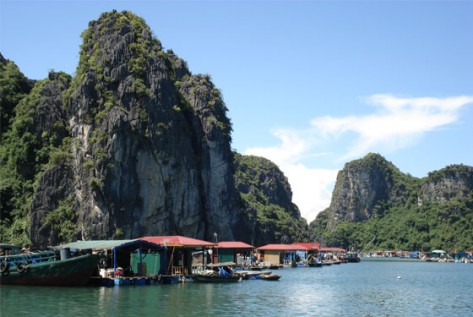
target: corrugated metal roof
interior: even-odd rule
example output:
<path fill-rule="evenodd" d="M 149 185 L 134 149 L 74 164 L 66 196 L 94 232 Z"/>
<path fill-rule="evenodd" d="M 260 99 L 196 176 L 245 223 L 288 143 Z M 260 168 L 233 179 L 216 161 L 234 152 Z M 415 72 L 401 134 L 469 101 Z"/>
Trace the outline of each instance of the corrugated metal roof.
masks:
<path fill-rule="evenodd" d="M 197 247 L 214 246 L 217 244 L 210 242 L 182 236 L 147 236 L 139 238 L 139 239 L 155 243 L 163 246 L 174 247 Z"/>
<path fill-rule="evenodd" d="M 140 239 L 132 239 L 130 240 L 101 240 L 79 241 L 70 243 L 56 247 L 57 249 L 62 248 L 66 248 L 82 250 L 90 249 L 93 250 L 110 250 L 116 248 L 121 248 L 126 247 L 130 248 L 137 247 L 141 246 L 147 248 L 158 249 L 162 247 L 155 243 L 150 242 Z"/>
<path fill-rule="evenodd" d="M 251 245 L 247 244 L 243 242 L 237 241 L 220 241 L 222 242 L 218 242 L 217 247 L 219 248 L 226 249 L 224 248 L 233 249 L 254 249 L 255 247 Z"/>
<path fill-rule="evenodd" d="M 311 250 L 316 250 L 320 248 L 320 243 L 301 242 L 298 242 L 294 244 L 301 245 L 304 249 Z"/>
<path fill-rule="evenodd" d="M 78 241 L 59 246 L 59 247 L 56 248 L 68 248 L 81 250 L 88 249 L 97 250 L 112 249 L 123 244 L 128 243 L 135 240 L 90 240 L 88 241 Z"/>
<path fill-rule="evenodd" d="M 332 247 L 333 248 L 320 248 L 319 252 L 346 252 L 346 250 L 345 249 Z"/>
<path fill-rule="evenodd" d="M 257 248 L 257 250 L 264 251 L 292 251 L 305 250 L 307 249 L 303 246 L 296 244 L 270 244 Z"/>

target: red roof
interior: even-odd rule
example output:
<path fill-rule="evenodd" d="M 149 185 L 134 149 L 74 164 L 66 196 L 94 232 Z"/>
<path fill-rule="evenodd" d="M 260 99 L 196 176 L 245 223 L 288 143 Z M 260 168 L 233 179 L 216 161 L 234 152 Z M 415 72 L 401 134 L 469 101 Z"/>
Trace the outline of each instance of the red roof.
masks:
<path fill-rule="evenodd" d="M 307 249 L 303 246 L 298 244 L 270 244 L 257 248 L 257 250 L 264 251 L 290 251 L 305 250 Z"/>
<path fill-rule="evenodd" d="M 217 247 L 219 248 L 238 249 L 254 249 L 255 247 L 251 245 L 247 244 L 243 242 L 237 241 L 221 241 L 220 243 L 219 241 Z"/>
<path fill-rule="evenodd" d="M 301 242 L 298 242 L 294 244 L 300 245 L 304 247 L 304 249 L 311 250 L 315 250 L 320 249 L 320 243 Z"/>
<path fill-rule="evenodd" d="M 322 248 L 318 251 L 323 252 L 346 252 L 346 250 L 341 248 Z"/>
<path fill-rule="evenodd" d="M 149 236 L 145 237 L 138 238 L 143 240 L 164 246 L 185 247 L 198 247 L 211 246 L 215 246 L 215 243 L 210 242 L 182 236 Z"/>

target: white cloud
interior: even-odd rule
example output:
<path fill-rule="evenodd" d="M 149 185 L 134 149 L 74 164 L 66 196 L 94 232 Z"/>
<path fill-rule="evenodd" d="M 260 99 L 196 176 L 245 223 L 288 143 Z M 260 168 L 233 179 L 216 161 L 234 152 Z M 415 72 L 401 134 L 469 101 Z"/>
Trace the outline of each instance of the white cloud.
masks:
<path fill-rule="evenodd" d="M 473 102 L 473 97 L 465 96 L 446 98 L 400 98 L 390 95 L 379 94 L 371 96 L 365 101 L 378 107 L 378 111 L 368 115 L 337 118 L 328 116 L 316 118 L 311 121 L 311 125 L 320 136 L 326 138 L 330 137 L 339 138 L 344 134 L 352 132 L 356 137 L 354 141 L 345 154 L 340 157 L 341 162 L 362 156 L 370 151 L 384 151 L 391 152 L 414 143 L 423 135 L 438 128 L 452 123 L 458 120 L 459 110 L 465 105 Z"/>
<path fill-rule="evenodd" d="M 338 171 L 338 169 L 331 170 L 329 169 L 317 169 L 309 168 L 301 164 L 293 164 L 281 167 L 290 182 L 293 193 L 293 200 L 299 208 L 303 217 L 310 222 L 315 219 L 318 213 L 326 208 L 330 205 L 331 195 Z"/>
<path fill-rule="evenodd" d="M 309 154 L 309 152 L 313 147 L 313 139 L 307 137 L 309 133 L 301 131 L 291 130 L 279 130 L 272 133 L 281 140 L 281 144 L 274 147 L 248 148 L 244 154 L 261 156 L 266 158 L 278 165 L 288 179 L 293 193 L 293 202 L 299 207 L 302 216 L 310 222 L 315 219 L 318 213 L 326 208 L 330 205 L 331 192 L 334 185 L 338 169 L 313 169 L 306 166 L 301 163 L 302 159 L 308 156 L 323 156 L 327 153 Z"/>
<path fill-rule="evenodd" d="M 326 154 L 327 150 L 324 146 L 338 149 L 336 153 L 330 154 L 340 165 L 348 161 L 365 155 L 369 152 L 392 152 L 416 143 L 424 134 L 457 121 L 459 117 L 459 110 L 466 105 L 473 102 L 473 96 L 464 96 L 445 98 L 400 98 L 385 94 L 378 94 L 366 98 L 365 102 L 375 106 L 375 112 L 366 115 L 339 117 L 326 116 L 313 119 L 310 123 L 312 128 L 304 130 L 282 129 L 272 132 L 282 142 L 277 146 L 246 149 L 245 154 L 259 155 L 267 158 L 276 163 L 288 178 L 293 192 L 293 201 L 300 208 L 302 216 L 310 222 L 316 217 L 317 213 L 329 206 L 333 187 L 335 182 L 338 169 L 311 168 L 301 163 L 308 158 Z"/>
<path fill-rule="evenodd" d="M 244 154 L 262 156 L 277 164 L 284 173 L 290 183 L 293 194 L 293 201 L 299 208 L 303 217 L 310 222 L 315 219 L 318 213 L 326 208 L 330 205 L 331 192 L 334 185 L 338 169 L 333 170 L 327 169 L 313 169 L 306 166 L 299 162 L 308 150 L 307 143 L 301 136 L 294 138 L 295 134 L 290 132 L 281 130 L 276 135 L 283 141 L 279 147 L 257 148 L 251 148 L 246 150 Z M 292 140 L 295 142 L 288 142 Z"/>

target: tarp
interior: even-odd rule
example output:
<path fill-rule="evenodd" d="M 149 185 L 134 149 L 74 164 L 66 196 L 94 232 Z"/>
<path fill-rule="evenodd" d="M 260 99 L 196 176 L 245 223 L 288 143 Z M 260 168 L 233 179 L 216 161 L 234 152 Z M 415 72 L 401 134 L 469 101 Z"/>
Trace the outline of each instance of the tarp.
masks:
<path fill-rule="evenodd" d="M 139 239 L 147 241 L 158 244 L 163 246 L 172 247 L 197 247 L 216 246 L 216 244 L 211 242 L 180 236 L 147 236 L 139 238 Z"/>

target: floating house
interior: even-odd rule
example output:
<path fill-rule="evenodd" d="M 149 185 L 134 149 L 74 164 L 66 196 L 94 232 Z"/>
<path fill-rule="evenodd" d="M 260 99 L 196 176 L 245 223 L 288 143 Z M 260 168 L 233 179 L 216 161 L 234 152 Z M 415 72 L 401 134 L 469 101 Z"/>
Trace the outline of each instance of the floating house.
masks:
<path fill-rule="evenodd" d="M 214 259 L 213 263 L 234 262 L 238 266 L 251 266 L 251 260 L 252 252 L 255 248 L 254 246 L 238 241 L 221 241 L 215 246 L 213 251 Z"/>
<path fill-rule="evenodd" d="M 193 260 L 192 253 L 196 251 L 201 251 L 202 257 L 206 254 L 205 249 L 211 248 L 216 246 L 216 243 L 214 243 L 207 241 L 175 235 L 177 236 L 151 236 L 141 237 L 140 239 L 163 246 L 165 249 L 160 260 L 161 266 L 159 273 L 163 276 L 171 277 L 171 282 L 177 280 L 172 277 L 180 276 L 187 276 L 192 274 Z"/>
<path fill-rule="evenodd" d="M 257 248 L 257 249 L 260 254 L 260 259 L 265 262 L 268 267 L 273 265 L 298 266 L 303 262 L 306 257 L 307 251 L 307 247 L 297 244 L 270 244 Z M 267 265 L 268 263 L 271 265 Z"/>
<path fill-rule="evenodd" d="M 324 264 L 329 264 L 333 263 L 337 264 L 341 263 L 342 259 L 344 260 L 345 254 L 346 254 L 346 250 L 341 248 L 331 247 L 328 247 L 324 248 L 320 248 L 319 251 L 321 259 Z"/>
<path fill-rule="evenodd" d="M 94 284 L 111 286 L 112 285 L 130 285 L 137 279 L 143 279 L 151 276 L 155 276 L 159 266 L 148 271 L 144 260 L 159 254 L 163 247 L 154 243 L 138 239 L 131 240 L 102 240 L 80 241 L 66 244 L 60 246 L 61 252 L 82 253 L 95 253 L 99 255 L 98 267 L 99 271 L 93 276 L 92 281 Z M 143 283 L 147 281 L 143 280 Z"/>
<path fill-rule="evenodd" d="M 318 255 L 320 248 L 320 243 L 314 242 L 297 242 L 294 244 L 302 246 L 307 252 L 307 255 Z"/>

